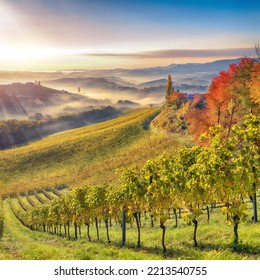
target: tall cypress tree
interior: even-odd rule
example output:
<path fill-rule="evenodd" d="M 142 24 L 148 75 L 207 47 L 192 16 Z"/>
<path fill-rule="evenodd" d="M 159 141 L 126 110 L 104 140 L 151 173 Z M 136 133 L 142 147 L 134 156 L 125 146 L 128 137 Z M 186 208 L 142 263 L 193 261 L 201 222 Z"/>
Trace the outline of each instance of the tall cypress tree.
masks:
<path fill-rule="evenodd" d="M 168 108 L 169 104 L 170 97 L 174 90 L 172 83 L 171 75 L 168 75 L 168 77 L 166 85 L 166 105 Z"/>

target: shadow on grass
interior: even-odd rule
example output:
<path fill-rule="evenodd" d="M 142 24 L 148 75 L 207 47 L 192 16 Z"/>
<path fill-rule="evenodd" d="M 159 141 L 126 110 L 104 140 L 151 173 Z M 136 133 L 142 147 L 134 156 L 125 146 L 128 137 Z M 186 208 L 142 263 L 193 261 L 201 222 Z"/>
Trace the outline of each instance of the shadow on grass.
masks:
<path fill-rule="evenodd" d="M 241 252 L 242 254 L 259 255 L 260 253 L 260 245 L 259 247 L 253 246 L 249 244 L 244 244 L 241 242 L 236 245 L 232 242 L 227 244 L 221 245 L 214 244 L 210 243 L 201 242 L 197 248 L 199 250 L 207 252 L 214 250 L 219 251 L 224 251 L 228 250 L 232 252 L 240 254 Z M 188 244 L 185 245 L 188 246 Z"/>
<path fill-rule="evenodd" d="M 109 248 L 109 247 L 113 247 L 115 249 L 120 249 L 125 248 L 137 253 L 143 253 L 158 256 L 162 258 L 163 259 L 196 259 L 191 257 L 193 256 L 188 256 L 189 249 L 187 248 L 184 249 L 176 247 L 177 248 L 173 248 L 170 246 L 167 247 L 167 251 L 164 253 L 160 243 L 158 243 L 158 245 L 152 247 L 150 246 L 142 245 L 139 248 L 135 242 L 127 242 L 123 247 L 121 243 L 121 242 L 112 241 L 109 243 L 103 240 L 99 240 L 95 239 L 90 242 L 82 238 L 77 240 L 83 243 L 82 244 L 86 243 L 99 244 L 103 245 Z"/>
<path fill-rule="evenodd" d="M 65 239 L 69 242 L 80 242 L 84 246 L 85 243 L 92 244 L 99 244 L 107 247 L 107 248 L 111 247 L 115 249 L 125 248 L 133 251 L 137 253 L 144 253 L 152 255 L 160 256 L 164 259 L 188 259 L 192 260 L 201 259 L 203 253 L 206 253 L 212 251 L 217 251 L 224 254 L 227 251 L 231 253 L 249 255 L 254 258 L 257 259 L 260 254 L 260 246 L 253 246 L 249 244 L 244 244 L 241 242 L 235 246 L 233 242 L 229 243 L 220 245 L 206 242 L 199 242 L 198 247 L 194 247 L 194 245 L 192 242 L 184 241 L 179 245 L 169 244 L 166 252 L 164 254 L 160 242 L 154 246 L 147 246 L 142 244 L 139 248 L 135 242 L 128 242 L 122 247 L 121 242 L 117 241 L 112 241 L 108 244 L 107 240 L 100 240 L 94 239 L 90 242 L 82 236 L 75 240 L 74 238 L 68 239 L 62 236 L 58 237 Z M 88 260 L 92 259 L 91 255 L 84 252 L 79 252 L 78 258 Z M 222 258 L 225 259 L 225 257 Z"/>

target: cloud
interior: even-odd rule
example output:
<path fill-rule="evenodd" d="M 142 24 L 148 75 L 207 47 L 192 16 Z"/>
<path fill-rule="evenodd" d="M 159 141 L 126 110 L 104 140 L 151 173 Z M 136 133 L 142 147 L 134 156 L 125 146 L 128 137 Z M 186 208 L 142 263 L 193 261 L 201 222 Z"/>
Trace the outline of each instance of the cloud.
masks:
<path fill-rule="evenodd" d="M 229 48 L 227 49 L 167 49 L 161 50 L 147 51 L 132 53 L 112 53 L 106 52 L 102 53 L 100 52 L 92 53 L 88 53 L 80 54 L 83 56 L 106 57 L 131 58 L 142 59 L 149 58 L 147 59 L 166 58 L 181 58 L 212 57 L 237 57 L 250 56 L 255 55 L 255 48 Z"/>

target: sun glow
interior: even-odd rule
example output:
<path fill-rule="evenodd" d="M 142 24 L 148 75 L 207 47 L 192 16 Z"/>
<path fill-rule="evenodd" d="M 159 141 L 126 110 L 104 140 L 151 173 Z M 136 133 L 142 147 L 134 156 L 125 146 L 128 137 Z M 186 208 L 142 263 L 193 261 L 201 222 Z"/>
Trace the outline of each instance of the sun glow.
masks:
<path fill-rule="evenodd" d="M 41 69 L 39 68 L 45 69 L 51 66 L 54 67 L 59 65 L 61 67 L 66 66 L 66 62 L 71 60 L 75 61 L 75 57 L 79 56 L 82 51 L 75 50 L 71 50 L 55 48 L 46 48 L 20 47 L 14 48 L 0 47 L 0 64 L 2 69 L 14 70 L 25 69 Z"/>

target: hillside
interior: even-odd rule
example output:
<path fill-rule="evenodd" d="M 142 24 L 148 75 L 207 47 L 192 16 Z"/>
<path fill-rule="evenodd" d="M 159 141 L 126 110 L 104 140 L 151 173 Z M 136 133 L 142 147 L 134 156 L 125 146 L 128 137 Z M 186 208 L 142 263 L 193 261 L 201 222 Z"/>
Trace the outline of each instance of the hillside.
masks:
<path fill-rule="evenodd" d="M 40 113 L 36 114 L 34 118 L 30 118 L 30 120 L 20 120 L 14 119 L 2 121 L 0 119 L 0 150 L 27 143 L 33 140 L 42 138 L 55 133 L 75 128 L 86 126 L 92 124 L 97 123 L 117 117 L 123 114 L 126 109 L 122 109 L 122 105 L 126 107 L 132 105 L 122 103 L 116 108 L 108 106 L 81 112 L 77 114 L 63 114 L 56 117 L 48 116 L 44 118 Z M 137 104 L 132 104 L 133 107 Z"/>
<path fill-rule="evenodd" d="M 36 113 L 48 114 L 55 115 L 70 110 L 75 111 L 80 109 L 82 110 L 94 105 L 97 106 L 108 104 L 107 101 L 98 100 L 81 95 L 72 93 L 62 90 L 58 90 L 43 86 L 39 82 L 35 83 L 16 83 L 4 85 L 0 85 L 0 119 L 21 118 L 25 118 Z"/>
<path fill-rule="evenodd" d="M 177 111 L 177 110 L 171 107 L 167 108 L 165 108 L 159 115 L 154 118 L 151 124 L 151 125 L 154 129 L 163 133 L 168 133 L 169 135 L 173 135 L 176 133 L 184 135 L 188 135 L 187 125 L 184 118 L 181 115 L 181 110 Z"/>
<path fill-rule="evenodd" d="M 15 118 L 18 119 L 23 118 L 27 118 L 27 113 L 23 106 L 21 104 L 18 98 L 14 95 L 10 95 L 10 96 L 0 89 L 0 120 L 3 119 Z"/>
<path fill-rule="evenodd" d="M 71 188 L 81 186 L 109 182 L 113 182 L 117 177 L 115 174 L 116 169 L 125 166 L 130 166 L 134 164 L 142 164 L 149 158 L 155 157 L 165 151 L 174 151 L 179 147 L 191 143 L 188 137 L 169 138 L 163 134 L 155 134 L 147 127 L 154 116 L 160 111 L 154 108 L 148 108 L 146 109 L 137 109 L 127 115 L 108 121 L 102 123 L 55 134 L 46 138 L 22 147 L 2 151 L 0 155 L 0 189 L 2 194 L 9 193 L 15 193 L 31 189 L 38 189 L 65 184 Z"/>

